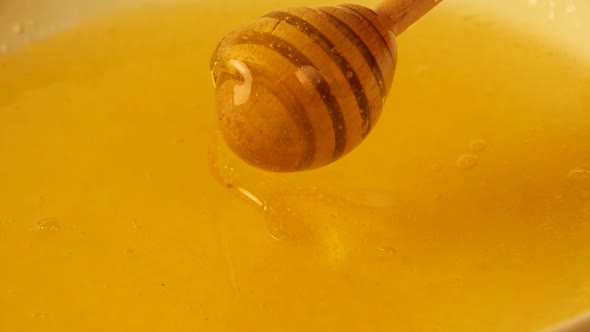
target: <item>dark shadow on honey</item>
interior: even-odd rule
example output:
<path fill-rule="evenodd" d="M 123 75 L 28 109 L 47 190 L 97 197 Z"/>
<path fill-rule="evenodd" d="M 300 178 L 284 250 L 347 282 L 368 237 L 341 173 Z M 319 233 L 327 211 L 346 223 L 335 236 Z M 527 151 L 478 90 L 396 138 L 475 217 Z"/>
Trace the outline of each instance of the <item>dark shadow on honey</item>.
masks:
<path fill-rule="evenodd" d="M 270 235 L 282 242 L 261 266 L 252 266 L 241 283 L 242 295 L 238 295 L 235 310 L 237 327 L 254 303 L 281 303 L 278 298 L 305 298 L 307 291 L 295 285 L 279 284 L 265 290 L 265 286 L 296 270 L 314 276 L 305 282 L 350 276 L 326 288 L 327 303 L 341 300 L 340 290 L 378 283 L 379 292 L 363 300 L 368 307 L 379 303 L 392 308 L 391 316 L 378 309 L 361 313 L 361 321 L 382 321 L 373 331 L 403 326 L 408 330 L 465 320 L 465 326 L 486 326 L 494 330 L 541 328 L 572 315 L 590 303 L 583 297 L 590 294 L 587 239 L 590 235 L 590 117 L 590 71 L 587 64 L 554 45 L 537 41 L 506 26 L 476 17 L 461 17 L 448 14 L 430 18 L 444 28 L 437 32 L 416 28 L 400 39 L 400 67 L 385 112 L 392 112 L 376 126 L 382 126 L 381 135 L 393 131 L 393 141 L 363 143 L 371 146 L 319 171 L 323 180 L 316 183 L 301 175 L 274 174 L 258 171 L 236 159 L 222 144 L 211 148 L 211 169 L 220 183 L 261 211 Z M 361 162 L 379 149 L 396 152 L 394 157 L 381 156 L 382 165 Z M 484 147 L 458 146 L 463 137 L 486 140 Z M 459 161 L 461 153 L 476 155 L 476 163 L 463 169 Z M 309 314 L 294 304 L 280 308 L 279 313 Z M 415 132 L 427 129 L 416 126 L 422 122 L 433 131 L 421 140 Z M 418 100 L 403 97 L 420 88 L 424 97 Z M 282 261 L 286 252 L 300 257 L 287 265 Z M 530 322 L 526 317 L 531 311 L 543 317 Z M 428 52 L 441 54 L 436 61 L 422 55 Z M 248 328 L 260 328 L 260 322 L 245 321 Z M 413 57 L 413 68 L 403 66 Z M 405 38 L 415 39 L 406 48 Z M 373 175 L 384 172 L 383 181 Z M 558 287 L 566 283 L 576 287 Z M 423 56 L 425 65 L 418 65 Z M 502 314 L 513 318 L 501 319 Z"/>

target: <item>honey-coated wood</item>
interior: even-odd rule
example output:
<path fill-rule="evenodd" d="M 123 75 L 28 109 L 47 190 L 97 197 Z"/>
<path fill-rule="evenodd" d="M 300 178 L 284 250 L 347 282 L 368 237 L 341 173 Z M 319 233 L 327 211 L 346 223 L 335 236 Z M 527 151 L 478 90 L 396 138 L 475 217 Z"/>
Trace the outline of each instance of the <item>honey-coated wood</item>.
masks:
<path fill-rule="evenodd" d="M 248 163 L 267 170 L 278 172 L 302 171 L 320 167 L 339 159 L 360 144 L 378 120 L 393 80 L 397 54 L 395 37 L 437 4 L 440 0 L 390 0 L 381 4 L 376 11 L 358 5 L 312 8 L 292 8 L 272 12 L 229 34 L 220 42 L 211 59 L 211 68 L 216 91 L 216 104 L 220 130 L 229 148 Z"/>

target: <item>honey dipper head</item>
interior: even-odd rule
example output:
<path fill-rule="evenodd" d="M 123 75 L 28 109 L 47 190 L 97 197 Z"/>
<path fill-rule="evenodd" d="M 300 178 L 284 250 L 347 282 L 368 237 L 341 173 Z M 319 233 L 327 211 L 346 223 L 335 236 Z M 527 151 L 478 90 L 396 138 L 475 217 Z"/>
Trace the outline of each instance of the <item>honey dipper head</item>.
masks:
<path fill-rule="evenodd" d="M 378 119 L 393 78 L 396 60 L 395 38 L 385 27 L 375 12 L 361 6 L 347 5 L 314 9 L 308 8 L 294 8 L 270 13 L 229 34 L 220 42 L 211 59 L 211 68 L 216 91 L 216 105 L 221 133 L 230 149 L 248 163 L 270 171 L 287 172 L 306 170 L 323 166 L 337 160 L 358 145 L 367 135 Z"/>

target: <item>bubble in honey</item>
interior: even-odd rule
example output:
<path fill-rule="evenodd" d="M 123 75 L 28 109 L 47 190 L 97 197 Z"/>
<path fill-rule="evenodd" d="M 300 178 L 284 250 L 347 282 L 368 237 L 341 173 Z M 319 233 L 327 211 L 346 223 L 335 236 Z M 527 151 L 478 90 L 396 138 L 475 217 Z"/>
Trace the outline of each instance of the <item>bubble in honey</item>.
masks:
<path fill-rule="evenodd" d="M 474 167 L 478 164 L 479 160 L 479 156 L 474 154 L 463 154 L 458 158 L 456 162 L 457 166 L 461 169 L 470 169 Z"/>
<path fill-rule="evenodd" d="M 582 168 L 575 168 L 571 170 L 570 170 L 568 174 L 568 177 L 574 179 L 590 179 L 590 170 Z"/>
<path fill-rule="evenodd" d="M 471 141 L 469 145 L 469 148 L 471 152 L 480 152 L 486 149 L 488 142 L 482 139 L 476 139 L 472 141 Z"/>
<path fill-rule="evenodd" d="M 396 254 L 396 252 L 395 248 L 389 245 L 384 245 L 380 247 L 381 252 L 388 254 Z"/>
<path fill-rule="evenodd" d="M 33 313 L 32 317 L 35 319 L 45 319 L 47 316 L 47 314 L 42 312 L 37 312 Z"/>
<path fill-rule="evenodd" d="M 36 231 L 57 231 L 61 229 L 60 221 L 56 218 L 45 218 L 40 220 L 39 220 L 35 228 Z"/>

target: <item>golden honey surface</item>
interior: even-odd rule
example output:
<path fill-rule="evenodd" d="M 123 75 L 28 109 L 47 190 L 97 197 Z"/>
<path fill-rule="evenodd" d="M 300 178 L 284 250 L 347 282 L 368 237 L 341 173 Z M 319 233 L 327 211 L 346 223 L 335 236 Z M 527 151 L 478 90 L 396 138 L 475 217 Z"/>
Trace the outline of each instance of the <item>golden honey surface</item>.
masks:
<path fill-rule="evenodd" d="M 314 171 L 284 175 L 261 172 L 239 161 L 224 147 L 215 145 L 214 93 L 209 72 L 210 55 L 223 34 L 275 8 L 268 6 L 229 9 L 203 5 L 183 5 L 171 7 L 148 7 L 83 25 L 0 57 L 0 330 L 5 331 L 429 331 L 530 331 L 546 327 L 590 308 L 590 66 L 587 61 L 540 37 L 521 33 L 489 15 L 465 15 L 442 5 L 399 37 L 399 63 L 392 88 L 379 122 L 361 146 L 338 162 Z"/>

